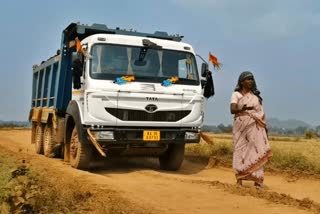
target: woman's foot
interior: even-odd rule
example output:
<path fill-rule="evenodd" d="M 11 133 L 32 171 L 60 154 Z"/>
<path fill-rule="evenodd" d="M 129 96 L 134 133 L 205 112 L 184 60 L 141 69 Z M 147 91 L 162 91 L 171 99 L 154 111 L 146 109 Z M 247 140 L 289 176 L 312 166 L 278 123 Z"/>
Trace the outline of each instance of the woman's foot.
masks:
<path fill-rule="evenodd" d="M 242 180 L 238 179 L 240 180 L 237 180 L 237 184 L 238 186 L 242 186 Z"/>
<path fill-rule="evenodd" d="M 256 188 L 257 189 L 262 189 L 263 187 L 263 183 L 259 183 L 255 182 L 254 185 Z"/>

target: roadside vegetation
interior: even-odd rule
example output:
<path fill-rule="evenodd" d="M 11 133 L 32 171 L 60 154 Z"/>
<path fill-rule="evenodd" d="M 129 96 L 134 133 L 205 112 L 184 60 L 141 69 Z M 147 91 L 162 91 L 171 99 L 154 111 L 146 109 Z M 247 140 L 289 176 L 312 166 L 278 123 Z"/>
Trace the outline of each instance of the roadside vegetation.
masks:
<path fill-rule="evenodd" d="M 27 214 L 40 213 L 85 213 L 126 213 L 130 210 L 134 211 L 131 213 L 139 213 L 129 206 L 127 206 L 126 201 L 121 198 L 111 190 L 106 189 L 101 193 L 97 194 L 97 191 L 83 181 L 75 178 L 69 175 L 58 172 L 54 169 L 34 167 L 27 162 L 30 162 L 17 153 L 13 153 L 0 146 L 0 214 L 23 213 Z"/>
<path fill-rule="evenodd" d="M 320 159 L 318 158 L 320 153 L 320 138 L 315 136 L 309 137 L 311 136 L 306 134 L 303 136 L 269 136 L 273 156 L 270 162 L 266 166 L 267 169 L 277 171 L 303 174 L 320 176 Z M 224 166 L 231 167 L 232 165 L 233 143 L 231 134 L 217 134 L 207 133 L 215 143 L 211 146 L 203 141 L 199 144 L 188 145 L 186 149 L 186 154 L 192 156 L 199 156 L 205 158 L 213 158 L 217 164 Z"/>
<path fill-rule="evenodd" d="M 54 213 L 58 212 L 65 213 L 72 213 L 77 210 L 77 205 L 83 203 L 91 196 L 90 192 L 74 191 L 72 190 L 79 189 L 79 187 L 75 182 L 66 188 L 62 188 L 48 181 L 48 179 L 35 172 L 33 172 L 25 161 L 26 160 L 18 160 L 13 156 L 1 154 L 0 159 L 0 214 L 13 213 Z"/>

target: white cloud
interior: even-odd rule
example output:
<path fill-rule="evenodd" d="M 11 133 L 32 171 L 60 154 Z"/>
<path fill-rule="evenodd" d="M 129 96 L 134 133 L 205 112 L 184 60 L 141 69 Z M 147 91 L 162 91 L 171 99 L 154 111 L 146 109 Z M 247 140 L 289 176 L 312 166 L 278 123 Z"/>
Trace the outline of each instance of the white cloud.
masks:
<path fill-rule="evenodd" d="M 251 38 L 258 39 L 271 39 L 288 38 L 306 34 L 311 31 L 314 31 L 318 29 L 320 25 L 320 12 L 314 8 L 320 8 L 320 2 L 309 0 L 302 1 L 298 0 L 284 0 L 280 1 L 274 0 L 267 1 L 245 0 L 240 0 L 236 1 L 232 0 L 201 0 L 197 1 L 191 0 L 171 0 L 176 4 L 183 9 L 188 11 L 194 15 L 197 15 L 206 18 L 216 25 L 225 36 L 231 38 L 235 36 L 240 37 L 247 37 L 249 34 Z"/>

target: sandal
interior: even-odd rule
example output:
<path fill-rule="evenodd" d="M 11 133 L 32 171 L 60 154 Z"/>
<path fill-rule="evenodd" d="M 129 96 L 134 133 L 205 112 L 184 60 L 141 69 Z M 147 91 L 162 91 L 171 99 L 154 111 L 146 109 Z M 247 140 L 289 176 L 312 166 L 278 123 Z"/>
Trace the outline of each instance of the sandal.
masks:
<path fill-rule="evenodd" d="M 240 186 L 242 186 L 242 180 L 240 179 L 237 180 L 237 185 Z"/>
<path fill-rule="evenodd" d="M 257 189 L 263 189 L 263 185 L 264 184 L 255 182 L 254 185 L 256 188 Z"/>

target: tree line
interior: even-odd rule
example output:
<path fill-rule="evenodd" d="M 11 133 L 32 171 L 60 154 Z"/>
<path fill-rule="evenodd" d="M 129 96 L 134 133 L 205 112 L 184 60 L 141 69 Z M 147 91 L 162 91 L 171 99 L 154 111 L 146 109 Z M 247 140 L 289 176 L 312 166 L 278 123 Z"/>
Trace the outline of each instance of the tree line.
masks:
<path fill-rule="evenodd" d="M 312 128 L 308 127 L 299 127 L 292 129 L 281 128 L 275 127 L 268 127 L 268 132 L 269 134 L 282 135 L 304 135 L 307 137 L 320 137 L 320 125 Z M 223 133 L 232 133 L 232 125 L 230 124 L 228 125 L 221 124 L 217 125 L 205 125 L 202 127 L 202 131 L 206 132 Z"/>

